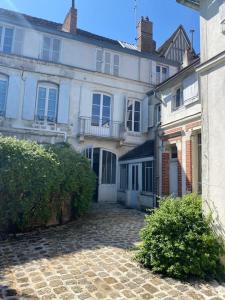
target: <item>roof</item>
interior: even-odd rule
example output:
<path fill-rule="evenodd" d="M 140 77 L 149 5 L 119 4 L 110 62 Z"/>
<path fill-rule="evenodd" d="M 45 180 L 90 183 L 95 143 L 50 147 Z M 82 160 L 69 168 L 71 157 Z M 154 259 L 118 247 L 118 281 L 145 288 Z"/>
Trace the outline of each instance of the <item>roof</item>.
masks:
<path fill-rule="evenodd" d="M 200 64 L 200 58 L 198 55 L 193 61 L 193 62 L 186 67 L 180 70 L 180 71 L 176 73 L 172 76 L 168 78 L 168 79 L 156 86 L 155 90 L 157 91 L 158 90 L 166 85 L 179 77 L 181 78 L 181 75 L 184 74 L 186 75 L 186 73 L 191 71 L 197 66 Z M 151 90 L 150 93 L 152 92 Z"/>
<path fill-rule="evenodd" d="M 178 27 L 172 35 L 159 47 L 157 51 L 158 51 L 161 56 L 164 56 L 167 51 L 171 45 L 173 43 L 175 38 L 177 34 L 180 30 L 182 31 L 186 39 L 190 46 L 191 48 L 191 43 L 189 38 L 183 26 L 181 25 L 178 26 Z"/>
<path fill-rule="evenodd" d="M 198 10 L 200 5 L 200 0 L 177 0 L 178 3 L 185 5 L 196 10 Z"/>
<path fill-rule="evenodd" d="M 60 35 L 66 38 L 74 39 L 83 42 L 94 44 L 100 47 L 107 47 L 117 51 L 125 52 L 130 54 L 148 58 L 157 60 L 161 62 L 162 61 L 171 65 L 177 65 L 176 63 L 168 59 L 162 58 L 157 51 L 151 53 L 145 52 L 141 52 L 136 45 L 121 41 L 112 39 L 95 34 L 78 28 L 76 34 L 72 33 L 65 32 L 61 29 L 63 24 L 35 17 L 17 12 L 0 8 L 0 18 L 13 24 L 26 27 L 31 27 L 37 30 Z"/>
<path fill-rule="evenodd" d="M 147 141 L 143 144 L 135 148 L 127 153 L 121 157 L 120 157 L 119 161 L 124 161 L 137 159 L 150 157 L 154 156 L 154 141 L 152 140 L 148 140 L 150 141 Z"/>

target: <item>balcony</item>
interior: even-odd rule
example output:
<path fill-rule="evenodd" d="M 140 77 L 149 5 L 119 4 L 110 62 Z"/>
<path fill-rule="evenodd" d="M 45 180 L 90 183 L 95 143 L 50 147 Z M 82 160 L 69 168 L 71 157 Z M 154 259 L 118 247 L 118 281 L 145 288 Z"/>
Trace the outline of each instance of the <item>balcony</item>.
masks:
<path fill-rule="evenodd" d="M 97 125 L 91 118 L 85 117 L 80 117 L 79 120 L 79 134 L 80 138 L 89 137 L 95 137 L 103 139 L 120 140 L 123 138 L 124 128 L 124 124 L 120 122 L 100 120 L 98 120 Z"/>

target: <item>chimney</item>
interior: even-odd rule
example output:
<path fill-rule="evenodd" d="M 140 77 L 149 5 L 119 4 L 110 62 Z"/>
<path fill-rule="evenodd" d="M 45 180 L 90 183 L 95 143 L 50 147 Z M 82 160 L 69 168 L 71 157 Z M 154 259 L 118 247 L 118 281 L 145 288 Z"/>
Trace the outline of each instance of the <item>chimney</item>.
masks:
<path fill-rule="evenodd" d="M 181 67 L 184 68 L 190 65 L 193 61 L 193 52 L 189 49 L 191 48 L 187 48 L 184 53 L 183 58 L 183 63 Z"/>
<path fill-rule="evenodd" d="M 75 7 L 75 0 L 72 0 L 72 5 L 68 13 L 67 14 L 62 27 L 62 30 L 66 32 L 75 33 L 77 32 L 77 9 Z"/>
<path fill-rule="evenodd" d="M 138 47 L 139 51 L 144 52 L 154 52 L 156 49 L 156 43 L 153 39 L 153 24 L 149 19 L 148 17 L 142 17 L 140 22 L 138 23 L 137 28 L 137 39 Z"/>

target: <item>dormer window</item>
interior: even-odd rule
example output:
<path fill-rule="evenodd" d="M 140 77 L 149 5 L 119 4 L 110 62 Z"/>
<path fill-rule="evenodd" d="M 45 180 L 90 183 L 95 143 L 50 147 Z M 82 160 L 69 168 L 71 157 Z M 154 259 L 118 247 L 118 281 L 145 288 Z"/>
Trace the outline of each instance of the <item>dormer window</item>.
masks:
<path fill-rule="evenodd" d="M 11 53 L 12 51 L 13 41 L 14 33 L 14 29 L 10 27 L 6 27 L 0 26 L 0 50 L 5 53 Z"/>
<path fill-rule="evenodd" d="M 157 66 L 156 67 L 156 84 L 159 84 L 164 81 L 169 77 L 169 71 L 168 67 L 159 65 Z"/>
<path fill-rule="evenodd" d="M 47 36 L 44 36 L 43 39 L 42 59 L 43 59 L 47 61 L 59 62 L 60 58 L 60 52 L 61 44 L 61 40 Z"/>
<path fill-rule="evenodd" d="M 119 76 L 119 70 L 120 58 L 118 54 L 114 54 L 110 52 L 106 51 L 104 51 L 101 49 L 97 49 L 96 58 L 96 71 L 99 72 L 103 72 L 107 74 L 110 74 L 115 76 Z"/>

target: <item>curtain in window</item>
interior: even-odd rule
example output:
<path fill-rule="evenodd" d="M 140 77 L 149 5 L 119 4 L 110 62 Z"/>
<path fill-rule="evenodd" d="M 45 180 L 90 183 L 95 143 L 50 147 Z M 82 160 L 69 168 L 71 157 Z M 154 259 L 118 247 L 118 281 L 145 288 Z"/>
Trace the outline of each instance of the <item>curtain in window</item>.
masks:
<path fill-rule="evenodd" d="M 102 184 L 115 184 L 116 182 L 116 155 L 110 152 L 104 150 L 103 152 L 102 163 Z"/>

